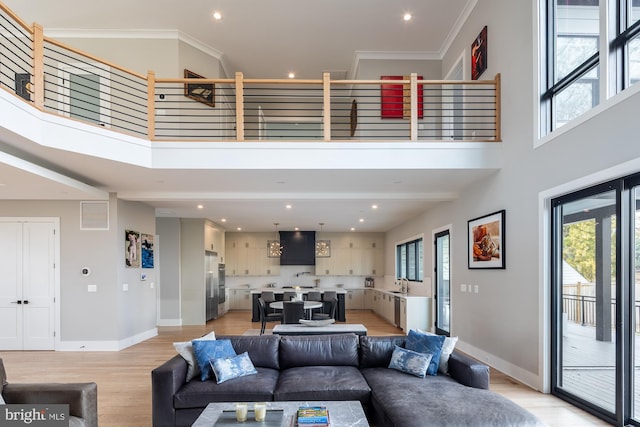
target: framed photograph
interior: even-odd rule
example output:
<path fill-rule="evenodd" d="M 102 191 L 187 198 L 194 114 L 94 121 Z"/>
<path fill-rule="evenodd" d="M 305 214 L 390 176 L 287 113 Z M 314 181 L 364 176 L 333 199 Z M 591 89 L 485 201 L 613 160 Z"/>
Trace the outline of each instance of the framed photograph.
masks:
<path fill-rule="evenodd" d="M 141 254 L 141 265 L 143 269 L 148 268 L 154 268 L 154 236 L 147 234 L 141 234 L 140 238 Z"/>
<path fill-rule="evenodd" d="M 473 80 L 477 80 L 487 68 L 487 26 L 485 26 L 471 45 L 471 75 Z"/>
<path fill-rule="evenodd" d="M 505 209 L 497 212 L 477 218 L 468 221 L 468 269 L 505 269 Z"/>
<path fill-rule="evenodd" d="M 201 102 L 212 107 L 215 107 L 215 85 L 211 83 L 186 83 L 184 86 L 184 92 L 185 96 L 199 102 Z M 204 79 L 204 77 L 185 69 L 184 72 L 184 78 L 197 79 Z"/>
<path fill-rule="evenodd" d="M 140 233 L 136 231 L 130 230 L 125 230 L 125 263 L 127 268 L 136 268 L 140 267 L 140 257 L 141 259 L 140 250 Z"/>

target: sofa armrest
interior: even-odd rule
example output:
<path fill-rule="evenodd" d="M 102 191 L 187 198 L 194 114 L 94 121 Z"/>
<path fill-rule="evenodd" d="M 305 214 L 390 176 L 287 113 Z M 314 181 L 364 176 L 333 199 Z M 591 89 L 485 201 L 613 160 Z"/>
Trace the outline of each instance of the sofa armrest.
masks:
<path fill-rule="evenodd" d="M 98 427 L 97 396 L 97 384 L 92 382 L 90 383 L 10 383 L 4 386 L 3 391 L 3 396 L 6 402 L 12 404 L 69 404 L 69 415 L 83 419 L 87 427 Z"/>
<path fill-rule="evenodd" d="M 471 387 L 482 389 L 489 389 L 490 375 L 489 367 L 486 365 L 476 360 L 457 351 L 454 351 L 449 358 L 449 372 L 450 376 L 462 384 Z"/>
<path fill-rule="evenodd" d="M 186 380 L 187 366 L 187 362 L 179 355 L 177 355 L 151 371 L 152 383 L 152 421 L 154 427 L 175 426 L 175 421 L 174 394 L 182 387 Z"/>

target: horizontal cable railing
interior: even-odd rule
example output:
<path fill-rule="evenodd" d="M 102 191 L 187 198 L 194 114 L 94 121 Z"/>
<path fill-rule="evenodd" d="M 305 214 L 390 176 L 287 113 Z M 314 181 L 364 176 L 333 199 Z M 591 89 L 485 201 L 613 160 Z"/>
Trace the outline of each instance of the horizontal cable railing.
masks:
<path fill-rule="evenodd" d="M 494 80 L 472 81 L 423 80 L 415 74 L 378 80 L 331 80 L 329 72 L 317 80 L 283 79 L 245 79 L 241 72 L 228 79 L 206 79 L 185 70 L 184 78 L 159 78 L 151 71 L 143 75 L 83 52 L 44 36 L 42 28 L 35 24 L 30 28 L 0 2 L 0 88 L 13 93 L 44 111 L 121 132 L 159 141 L 179 140 L 210 141 L 469 141 L 500 142 L 500 74 Z"/>
<path fill-rule="evenodd" d="M 567 315 L 567 320 L 580 325 L 594 327 L 596 326 L 597 298 L 594 296 L 583 295 L 563 294 L 562 300 L 563 302 L 563 313 Z M 634 311 L 633 313 L 635 321 L 635 333 L 640 335 L 640 301 L 636 300 L 634 303 Z M 615 330 L 616 300 L 612 299 L 610 302 L 611 306 L 611 327 Z"/>

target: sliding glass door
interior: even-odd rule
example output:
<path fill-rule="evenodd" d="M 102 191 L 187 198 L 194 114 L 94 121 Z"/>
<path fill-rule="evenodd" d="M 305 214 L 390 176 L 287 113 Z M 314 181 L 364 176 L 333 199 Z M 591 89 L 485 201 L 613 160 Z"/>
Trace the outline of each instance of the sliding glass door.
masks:
<path fill-rule="evenodd" d="M 640 326 L 636 289 L 640 283 L 640 272 L 636 272 L 640 265 L 640 176 L 635 175 L 553 199 L 552 205 L 552 392 L 616 425 L 640 425 L 640 363 L 638 351 Z"/>

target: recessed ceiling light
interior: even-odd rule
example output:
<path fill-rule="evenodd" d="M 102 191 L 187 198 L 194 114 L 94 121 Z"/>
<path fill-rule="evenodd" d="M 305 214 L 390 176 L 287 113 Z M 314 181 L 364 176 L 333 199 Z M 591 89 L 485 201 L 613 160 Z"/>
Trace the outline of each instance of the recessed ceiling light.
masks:
<path fill-rule="evenodd" d="M 294 227 L 294 231 L 299 231 L 300 230 L 299 227 Z"/>
<path fill-rule="evenodd" d="M 355 231 L 356 230 L 355 227 L 351 227 L 350 230 L 351 231 Z"/>
<path fill-rule="evenodd" d="M 411 21 L 412 17 L 413 16 L 409 13 L 405 13 L 403 16 L 403 20 L 406 21 Z"/>
<path fill-rule="evenodd" d="M 289 72 L 288 77 L 291 79 L 295 78 L 295 73 L 291 72 Z"/>
<path fill-rule="evenodd" d="M 360 218 L 359 221 L 361 223 L 363 223 L 365 221 L 364 218 Z"/>
<path fill-rule="evenodd" d="M 236 230 L 238 231 L 242 231 L 242 228 L 241 227 L 237 227 Z"/>
<path fill-rule="evenodd" d="M 222 18 L 222 14 L 218 11 L 213 12 L 213 15 L 212 15 L 215 20 L 221 20 Z"/>
<path fill-rule="evenodd" d="M 286 209 L 292 209 L 292 205 L 288 204 L 286 205 Z"/>
<path fill-rule="evenodd" d="M 373 209 L 378 209 L 378 205 L 374 204 L 370 207 Z"/>
<path fill-rule="evenodd" d="M 222 218 L 221 221 L 221 222 L 225 223 L 227 221 L 226 218 Z"/>
<path fill-rule="evenodd" d="M 202 209 L 205 207 L 201 204 L 200 204 L 198 205 L 197 206 L 198 209 Z"/>

